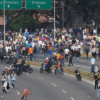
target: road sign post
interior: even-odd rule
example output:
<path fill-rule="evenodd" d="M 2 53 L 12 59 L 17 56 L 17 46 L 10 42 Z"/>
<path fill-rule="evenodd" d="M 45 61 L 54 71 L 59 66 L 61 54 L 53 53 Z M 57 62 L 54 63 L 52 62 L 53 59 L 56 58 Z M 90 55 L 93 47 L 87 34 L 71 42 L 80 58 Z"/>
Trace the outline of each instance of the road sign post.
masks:
<path fill-rule="evenodd" d="M 52 9 L 52 0 L 26 0 L 26 9 Z"/>
<path fill-rule="evenodd" d="M 4 9 L 4 1 L 5 1 L 5 9 L 9 10 L 10 9 L 17 9 L 15 10 L 20 9 L 22 9 L 22 0 L 5 0 L 0 0 L 0 9 Z"/>

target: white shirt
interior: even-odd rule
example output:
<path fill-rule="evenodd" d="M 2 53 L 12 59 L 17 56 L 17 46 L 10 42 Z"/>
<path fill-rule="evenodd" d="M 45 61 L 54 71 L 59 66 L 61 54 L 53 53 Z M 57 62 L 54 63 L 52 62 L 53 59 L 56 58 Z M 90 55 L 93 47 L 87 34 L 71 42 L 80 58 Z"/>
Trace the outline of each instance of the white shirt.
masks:
<path fill-rule="evenodd" d="M 35 42 L 33 42 L 32 45 L 33 48 L 35 46 Z"/>
<path fill-rule="evenodd" d="M 42 45 L 42 41 L 40 39 L 38 42 L 39 46 Z"/>
<path fill-rule="evenodd" d="M 66 55 L 67 53 L 68 55 L 69 50 L 70 49 L 66 49 L 64 50 Z"/>
<path fill-rule="evenodd" d="M 42 42 L 42 49 L 45 45 L 44 42 L 43 44 Z"/>
<path fill-rule="evenodd" d="M 7 53 L 9 48 L 10 51 L 10 47 L 5 47 L 6 51 Z"/>

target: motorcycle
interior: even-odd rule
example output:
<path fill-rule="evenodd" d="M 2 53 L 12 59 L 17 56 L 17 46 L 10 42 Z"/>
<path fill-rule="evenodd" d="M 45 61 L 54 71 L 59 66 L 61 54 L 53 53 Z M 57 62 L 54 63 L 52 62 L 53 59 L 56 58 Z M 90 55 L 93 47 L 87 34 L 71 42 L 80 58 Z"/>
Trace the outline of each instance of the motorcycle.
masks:
<path fill-rule="evenodd" d="M 52 73 L 52 71 L 51 67 L 47 69 L 46 70 L 45 65 L 46 64 L 42 63 L 42 67 L 40 69 L 40 73 L 44 73 L 42 72 L 45 71 L 49 73 Z"/>
<path fill-rule="evenodd" d="M 33 69 L 31 68 L 29 64 L 28 65 L 24 65 L 26 68 L 28 73 L 31 74 L 33 73 Z M 21 68 L 21 72 L 25 72 L 24 67 L 23 69 L 22 64 L 17 64 L 18 67 Z"/>
<path fill-rule="evenodd" d="M 7 65 L 9 63 L 13 63 L 14 61 L 14 56 L 10 56 L 12 57 L 8 56 L 7 55 L 6 60 Z"/>
<path fill-rule="evenodd" d="M 79 71 L 78 72 L 78 67 L 75 71 L 76 76 L 75 74 L 75 76 L 77 80 L 81 81 L 82 79 L 82 77 Z"/>
<path fill-rule="evenodd" d="M 17 66 L 16 73 L 17 75 L 21 75 L 22 73 L 21 68 Z M 11 65 L 9 68 L 10 73 L 11 75 L 13 71 L 15 71 L 14 67 Z"/>

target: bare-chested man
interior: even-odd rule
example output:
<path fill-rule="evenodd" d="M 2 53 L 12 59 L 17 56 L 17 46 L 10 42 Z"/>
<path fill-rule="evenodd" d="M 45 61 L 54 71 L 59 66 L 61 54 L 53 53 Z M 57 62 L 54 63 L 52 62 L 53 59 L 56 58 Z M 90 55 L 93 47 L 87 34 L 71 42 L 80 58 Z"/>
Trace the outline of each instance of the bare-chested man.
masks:
<path fill-rule="evenodd" d="M 26 91 L 28 90 L 26 89 L 25 88 L 22 96 L 20 100 L 27 100 L 27 96 L 32 94 L 32 90 L 30 88 L 30 93 Z"/>

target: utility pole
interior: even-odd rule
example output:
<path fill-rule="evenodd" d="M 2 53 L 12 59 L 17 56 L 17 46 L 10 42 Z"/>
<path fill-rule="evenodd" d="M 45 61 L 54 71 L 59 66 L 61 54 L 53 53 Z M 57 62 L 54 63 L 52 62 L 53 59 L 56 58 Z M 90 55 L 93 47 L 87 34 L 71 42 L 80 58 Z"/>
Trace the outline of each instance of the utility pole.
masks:
<path fill-rule="evenodd" d="M 5 42 L 5 0 L 4 1 L 4 44 Z"/>
<path fill-rule="evenodd" d="M 55 0 L 54 1 L 54 41 L 55 39 Z"/>

